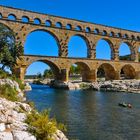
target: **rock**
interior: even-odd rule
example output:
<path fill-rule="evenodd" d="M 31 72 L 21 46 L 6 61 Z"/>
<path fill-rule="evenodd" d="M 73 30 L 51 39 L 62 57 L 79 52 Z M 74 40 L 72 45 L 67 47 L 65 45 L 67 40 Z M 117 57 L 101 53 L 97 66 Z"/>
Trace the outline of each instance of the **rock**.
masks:
<path fill-rule="evenodd" d="M 13 137 L 14 140 L 36 140 L 36 138 L 31 134 L 27 132 L 23 131 L 12 131 Z"/>
<path fill-rule="evenodd" d="M 0 140 L 14 140 L 13 137 L 12 133 L 10 132 L 0 132 Z"/>
<path fill-rule="evenodd" d="M 25 85 L 24 90 L 27 91 L 31 91 L 32 89 L 32 88 L 29 83 L 25 83 Z"/>
<path fill-rule="evenodd" d="M 6 128 L 4 123 L 0 123 L 0 132 L 5 131 Z"/>
<path fill-rule="evenodd" d="M 16 104 L 20 106 L 24 111 L 29 112 L 32 110 L 30 106 L 31 105 L 25 104 L 27 103 L 16 102 Z"/>

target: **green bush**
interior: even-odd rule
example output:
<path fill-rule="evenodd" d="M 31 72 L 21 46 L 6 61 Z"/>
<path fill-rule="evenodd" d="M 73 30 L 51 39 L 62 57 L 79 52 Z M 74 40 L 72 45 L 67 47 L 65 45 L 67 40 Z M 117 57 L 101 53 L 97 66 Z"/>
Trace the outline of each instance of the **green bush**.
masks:
<path fill-rule="evenodd" d="M 7 84 L 3 85 L 0 85 L 0 97 L 2 97 L 12 101 L 18 101 L 18 99 L 17 94 L 18 94 L 16 90 L 9 85 Z"/>
<path fill-rule="evenodd" d="M 14 75 L 12 75 L 2 70 L 0 70 L 0 79 L 4 79 L 8 78 L 15 81 L 19 84 L 20 89 L 23 90 L 24 89 L 24 85 L 21 80 Z"/>
<path fill-rule="evenodd" d="M 28 124 L 29 124 L 29 132 L 30 132 L 37 137 L 38 140 L 50 140 L 49 136 L 55 133 L 57 129 L 64 131 L 66 131 L 66 129 L 64 125 L 62 124 L 58 124 L 55 119 L 50 119 L 49 116 L 49 111 L 45 110 L 43 112 L 39 113 L 35 111 L 31 111 L 33 112 L 29 114 L 27 114 L 27 118 L 25 122 Z"/>

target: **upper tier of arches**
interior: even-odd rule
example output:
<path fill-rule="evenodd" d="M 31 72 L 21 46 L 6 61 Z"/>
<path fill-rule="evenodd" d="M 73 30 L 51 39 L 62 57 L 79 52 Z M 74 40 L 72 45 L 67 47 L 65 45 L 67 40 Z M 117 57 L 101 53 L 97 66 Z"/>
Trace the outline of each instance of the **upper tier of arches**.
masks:
<path fill-rule="evenodd" d="M 73 30 L 78 32 L 82 32 L 96 34 L 104 36 L 119 38 L 134 40 L 140 41 L 140 35 L 136 32 L 122 29 L 116 28 L 111 27 L 97 24 L 94 24 L 82 21 L 65 18 L 44 14 L 23 10 L 6 7 L 0 6 L 1 11 L 0 14 L 0 19 L 3 19 L 15 21 L 25 23 L 39 25 L 43 26 L 47 26 L 55 28 L 59 28 L 69 30 Z M 5 10 L 2 10 L 3 9 Z"/>

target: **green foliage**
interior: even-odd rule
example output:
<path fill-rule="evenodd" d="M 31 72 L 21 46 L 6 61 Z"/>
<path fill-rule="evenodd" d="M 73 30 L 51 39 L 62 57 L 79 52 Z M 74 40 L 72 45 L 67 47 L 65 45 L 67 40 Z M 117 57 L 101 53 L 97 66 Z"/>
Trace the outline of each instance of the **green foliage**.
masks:
<path fill-rule="evenodd" d="M 18 101 L 18 99 L 17 94 L 18 94 L 15 89 L 10 86 L 11 85 L 6 84 L 4 85 L 0 85 L 0 97 L 5 98 L 12 101 Z"/>
<path fill-rule="evenodd" d="M 53 78 L 54 76 L 53 71 L 50 69 L 46 69 L 44 72 L 43 77 L 46 78 Z"/>
<path fill-rule="evenodd" d="M 5 26 L 2 24 L 0 24 L 0 62 L 2 65 L 1 69 L 2 67 L 3 71 L 6 66 L 12 69 L 16 64 L 18 58 L 20 58 L 20 57 L 23 53 L 23 47 L 21 46 L 21 42 L 17 43 L 17 41 L 15 44 L 15 37 L 14 33 Z"/>
<path fill-rule="evenodd" d="M 4 79 L 8 78 L 12 80 L 17 82 L 18 83 L 21 90 L 25 89 L 24 88 L 24 85 L 20 79 L 15 76 L 8 73 L 3 70 L 0 70 L 0 79 Z"/>
<path fill-rule="evenodd" d="M 41 113 L 35 112 L 37 111 L 32 111 L 32 113 L 28 114 L 27 117 L 26 121 L 25 121 L 28 125 L 29 123 L 29 130 L 32 134 L 36 136 L 38 140 L 50 140 L 49 136 L 55 133 L 57 129 L 66 131 L 66 129 L 64 125 L 62 124 L 58 124 L 55 119 L 50 119 L 49 116 L 49 111 L 47 110 L 42 111 Z"/>
<path fill-rule="evenodd" d="M 70 75 L 79 74 L 81 74 L 81 71 L 80 66 L 76 65 L 72 65 L 70 68 Z"/>
<path fill-rule="evenodd" d="M 120 60 L 126 60 L 130 61 L 131 60 L 131 56 L 130 55 L 126 55 L 124 56 L 120 56 Z"/>

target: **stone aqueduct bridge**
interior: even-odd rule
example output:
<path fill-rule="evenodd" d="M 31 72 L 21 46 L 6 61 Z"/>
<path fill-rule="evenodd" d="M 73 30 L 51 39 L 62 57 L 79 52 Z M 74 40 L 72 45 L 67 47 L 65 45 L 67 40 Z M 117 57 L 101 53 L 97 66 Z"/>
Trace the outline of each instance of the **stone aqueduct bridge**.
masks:
<path fill-rule="evenodd" d="M 36 61 L 41 61 L 46 63 L 53 69 L 55 76 L 56 80 L 68 81 L 68 75 L 71 64 L 77 64 L 81 66 L 82 70 L 82 75 L 83 81 L 95 81 L 97 77 L 97 72 L 99 68 L 103 68 L 105 72 L 106 80 L 113 79 L 120 79 L 121 70 L 123 70 L 126 78 L 136 78 L 136 79 L 140 78 L 140 64 L 138 61 L 138 51 L 140 44 L 140 33 L 132 31 L 101 25 L 71 19 L 65 18 L 44 14 L 37 13 L 35 12 L 17 9 L 9 7 L 0 6 L 0 22 L 6 26 L 10 29 L 15 33 L 15 38 L 16 42 L 22 42 L 23 47 L 28 34 L 34 31 L 38 30 L 42 30 L 48 32 L 54 36 L 56 40 L 59 47 L 59 57 L 36 56 L 28 55 L 21 56 L 22 60 L 18 60 L 18 65 L 14 69 L 15 74 L 23 80 L 27 67 L 31 64 Z M 70 39 L 73 35 L 77 35 L 81 37 L 86 41 L 87 45 L 87 58 L 68 58 L 68 43 Z M 111 60 L 96 60 L 96 44 L 100 39 L 104 39 L 109 43 L 111 50 Z M 119 47 L 122 42 L 126 43 L 130 47 L 131 53 L 131 61 L 119 61 Z M 10 18 L 12 15 L 12 19 Z"/>

